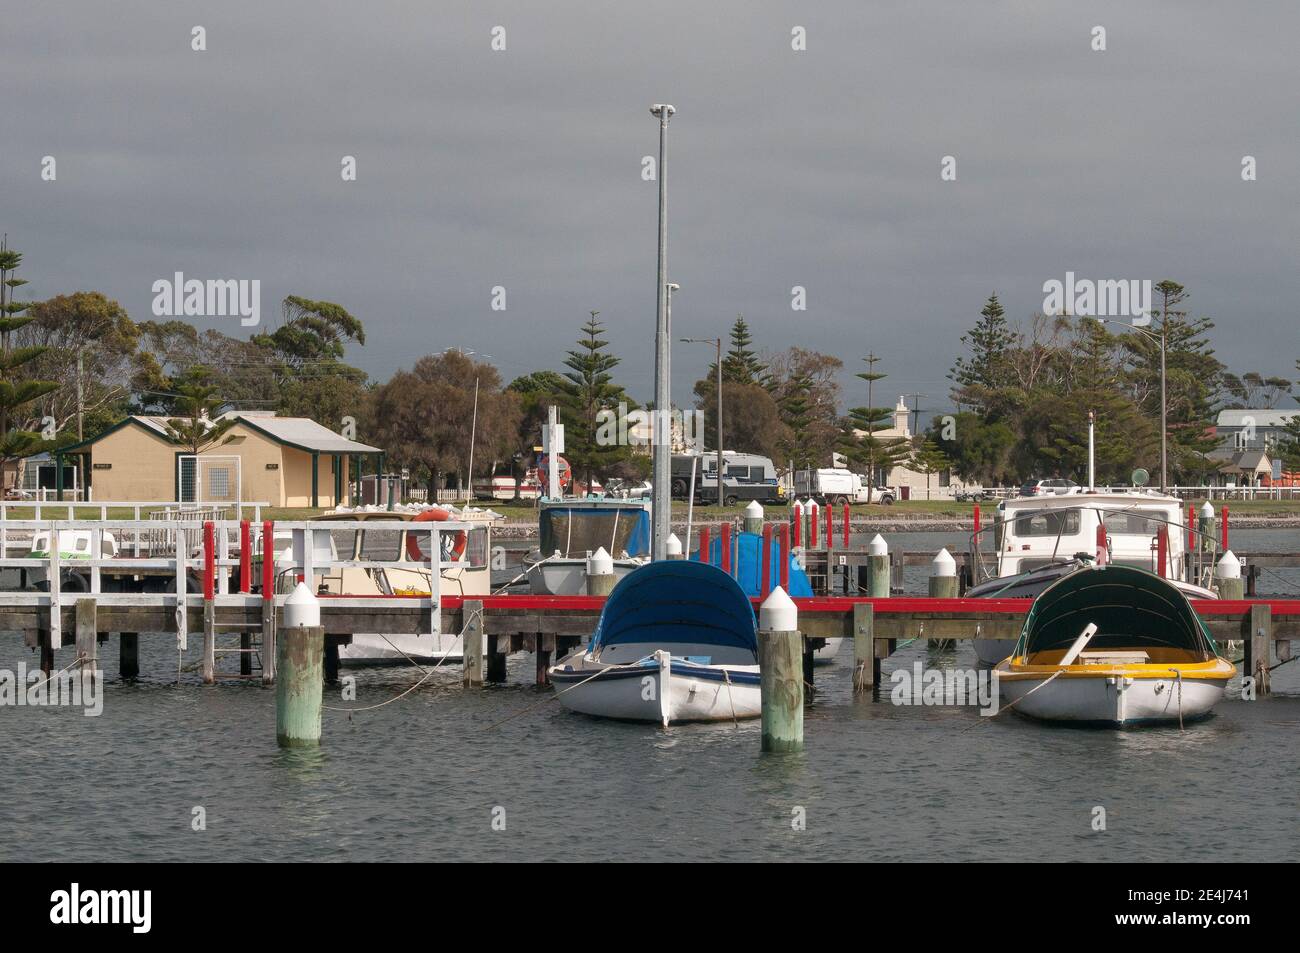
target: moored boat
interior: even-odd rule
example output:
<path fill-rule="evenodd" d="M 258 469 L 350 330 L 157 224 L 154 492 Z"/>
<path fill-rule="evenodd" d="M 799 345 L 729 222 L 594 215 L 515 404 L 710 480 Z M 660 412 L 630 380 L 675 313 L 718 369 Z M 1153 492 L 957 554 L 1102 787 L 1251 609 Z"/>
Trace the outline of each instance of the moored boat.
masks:
<path fill-rule="evenodd" d="M 608 598 L 589 644 L 557 663 L 548 672 L 561 704 L 571 710 L 593 716 L 662 723 L 727 720 L 758 717 L 761 709 L 755 616 L 749 599 L 731 576 L 707 564 L 682 560 L 670 560 L 644 565 L 621 580 Z"/>
<path fill-rule="evenodd" d="M 1083 568 L 1056 581 L 1036 598 L 1012 654 L 994 667 L 1002 702 L 1025 716 L 1042 720 L 1122 726 L 1147 723 L 1184 723 L 1206 716 L 1221 697 L 1236 668 L 1221 656 L 1205 625 L 1180 589 L 1168 580 L 1141 569 L 1124 566 Z"/>
<path fill-rule="evenodd" d="M 575 595 L 584 593 L 588 557 L 601 547 L 613 556 L 613 572 L 619 579 L 646 563 L 650 546 L 649 523 L 649 501 L 589 497 L 543 500 L 538 510 L 539 546 L 524 557 L 530 591 L 538 595 Z"/>

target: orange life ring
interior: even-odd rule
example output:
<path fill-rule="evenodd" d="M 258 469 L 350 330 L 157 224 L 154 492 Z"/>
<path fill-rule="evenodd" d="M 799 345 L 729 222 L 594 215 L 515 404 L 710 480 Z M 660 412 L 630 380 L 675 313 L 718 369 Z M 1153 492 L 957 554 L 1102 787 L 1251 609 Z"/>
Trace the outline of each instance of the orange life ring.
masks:
<path fill-rule="evenodd" d="M 447 545 L 447 537 L 443 537 L 443 561 L 459 561 L 464 555 L 467 545 L 467 534 L 463 531 L 459 531 L 452 537 L 453 541 L 449 549 Z M 451 519 L 451 513 L 444 509 L 436 507 L 423 511 L 416 516 L 411 522 L 447 521 Z M 408 533 L 406 548 L 408 558 L 417 562 L 422 562 L 426 559 L 419 545 L 417 534 Z"/>
<path fill-rule="evenodd" d="M 548 454 L 541 454 L 537 459 L 537 478 L 543 492 L 548 496 L 552 493 L 549 484 L 549 477 Z M 559 491 L 562 496 L 564 490 L 572 481 L 572 470 L 568 461 L 562 456 L 557 456 L 557 474 L 560 485 Z"/>

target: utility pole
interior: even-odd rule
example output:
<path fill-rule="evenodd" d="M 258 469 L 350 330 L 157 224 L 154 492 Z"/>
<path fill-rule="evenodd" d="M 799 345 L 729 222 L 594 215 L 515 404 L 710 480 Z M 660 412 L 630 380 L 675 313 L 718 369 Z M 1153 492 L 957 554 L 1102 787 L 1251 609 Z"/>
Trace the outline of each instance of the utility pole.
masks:
<path fill-rule="evenodd" d="M 874 457 L 874 424 L 873 389 L 874 381 L 882 378 L 886 375 L 875 372 L 874 367 L 880 358 L 872 352 L 863 360 L 868 364 L 868 372 L 858 374 L 859 377 L 866 380 L 868 384 L 868 400 L 867 404 L 868 426 L 868 493 L 867 504 L 871 503 L 873 498 L 876 479 Z"/>

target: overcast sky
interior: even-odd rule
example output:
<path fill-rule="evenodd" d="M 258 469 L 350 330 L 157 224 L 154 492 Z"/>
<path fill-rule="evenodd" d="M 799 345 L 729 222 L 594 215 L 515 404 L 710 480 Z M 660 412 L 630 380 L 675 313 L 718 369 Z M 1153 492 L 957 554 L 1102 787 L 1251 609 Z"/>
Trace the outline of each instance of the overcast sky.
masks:
<path fill-rule="evenodd" d="M 922 407 L 948 408 L 946 373 L 987 295 L 996 290 L 1014 321 L 1041 307 L 1048 278 L 1174 278 L 1189 287 L 1193 312 L 1214 317 L 1218 355 L 1233 369 L 1296 376 L 1300 60 L 1293 54 L 1300 13 L 1294 4 L 1000 2 L 632 3 L 512 2 L 69 2 L 7 5 L 0 41 L 4 102 L 0 149 L 0 227 L 23 253 L 31 297 L 97 289 L 120 301 L 137 321 L 151 318 L 152 282 L 171 277 L 261 279 L 264 323 L 278 320 L 280 299 L 291 293 L 340 302 L 365 322 L 369 341 L 349 357 L 381 380 L 420 355 L 455 345 L 491 356 L 506 378 L 560 363 L 588 310 L 600 309 L 627 388 L 640 400 L 652 396 L 657 184 L 641 180 L 641 158 L 658 150 L 651 102 L 675 104 L 669 135 L 669 272 L 682 287 L 674 303 L 674 336 L 717 336 L 743 313 L 763 349 L 801 344 L 845 359 L 846 403 L 866 403 L 853 374 L 869 349 L 884 357 L 885 394 L 923 393 Z M 673 394 L 681 403 L 712 357 L 704 347 L 676 344 Z M 1256 156 L 1259 181 L 1241 181 L 1242 156 Z M 957 158 L 957 181 L 940 181 L 942 156 Z M 791 287 L 807 288 L 807 311 L 791 311 Z M 357 157 L 357 181 L 341 180 L 342 156 Z M 507 311 L 491 311 L 491 288 L 506 287 Z M 1093 26 L 1106 27 L 1106 52 L 1091 51 Z M 806 28 L 807 51 L 791 50 L 792 27 Z M 206 28 L 206 52 L 190 49 L 193 26 Z M 57 181 L 41 181 L 41 161 L 55 156 Z M 240 334 L 235 317 L 198 320 Z M 506 51 L 490 49 L 496 25 L 505 27 Z"/>

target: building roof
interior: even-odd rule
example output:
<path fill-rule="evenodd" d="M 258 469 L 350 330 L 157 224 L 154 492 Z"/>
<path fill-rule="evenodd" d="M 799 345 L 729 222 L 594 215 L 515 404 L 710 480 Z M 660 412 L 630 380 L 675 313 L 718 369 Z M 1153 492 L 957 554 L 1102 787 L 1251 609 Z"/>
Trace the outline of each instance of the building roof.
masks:
<path fill-rule="evenodd" d="M 1300 408 L 1285 410 L 1251 409 L 1236 409 L 1224 410 L 1219 413 L 1216 424 L 1219 428 L 1253 426 L 1257 428 L 1266 427 L 1284 427 L 1300 413 Z"/>
<path fill-rule="evenodd" d="M 245 425 L 270 437 L 283 444 L 304 450 L 340 454 L 366 454 L 381 453 L 382 449 L 350 440 L 309 418 L 283 418 L 239 413 L 235 416 Z"/>
<path fill-rule="evenodd" d="M 347 439 L 309 418 L 290 417 L 284 418 L 261 412 L 234 412 L 221 415 L 221 419 L 231 418 L 283 445 L 306 451 L 336 454 L 382 454 L 382 449 Z M 131 415 L 104 431 L 79 443 L 58 449 L 55 453 L 62 454 L 90 447 L 104 437 L 128 425 L 136 425 L 168 442 L 174 442 L 166 428 L 172 417 L 149 415 Z"/>
<path fill-rule="evenodd" d="M 1206 458 L 1219 464 L 1218 468 L 1220 472 L 1257 472 L 1271 469 L 1272 465 L 1271 460 L 1264 451 L 1256 450 L 1232 451 L 1224 449 L 1219 449 L 1206 454 Z"/>

